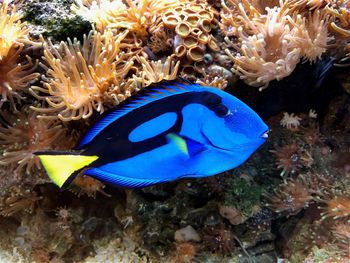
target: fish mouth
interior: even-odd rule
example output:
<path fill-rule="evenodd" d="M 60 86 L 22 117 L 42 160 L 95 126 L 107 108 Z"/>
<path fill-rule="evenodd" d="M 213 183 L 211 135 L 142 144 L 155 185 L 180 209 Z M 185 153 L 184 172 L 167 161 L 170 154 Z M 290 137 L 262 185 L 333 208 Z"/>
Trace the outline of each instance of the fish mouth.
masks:
<path fill-rule="evenodd" d="M 269 130 L 268 130 L 263 133 L 262 134 L 261 136 L 260 134 L 260 138 L 265 139 L 263 140 L 267 140 L 269 136 L 269 134 L 268 136 Z"/>

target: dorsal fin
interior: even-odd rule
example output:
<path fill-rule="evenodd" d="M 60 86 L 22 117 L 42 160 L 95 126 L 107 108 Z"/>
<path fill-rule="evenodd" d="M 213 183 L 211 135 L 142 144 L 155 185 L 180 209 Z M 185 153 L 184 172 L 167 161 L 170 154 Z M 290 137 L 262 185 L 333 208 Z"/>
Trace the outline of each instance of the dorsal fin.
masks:
<path fill-rule="evenodd" d="M 104 129 L 109 125 L 121 117 L 125 115 L 133 110 L 141 107 L 151 102 L 167 97 L 177 94 L 196 91 L 200 91 L 205 87 L 195 84 L 187 83 L 181 83 L 177 81 L 162 81 L 162 82 L 153 84 L 150 86 L 141 90 L 134 95 L 125 100 L 114 109 L 110 110 L 102 115 L 84 137 L 77 148 L 80 149 L 87 145 L 89 143 Z"/>

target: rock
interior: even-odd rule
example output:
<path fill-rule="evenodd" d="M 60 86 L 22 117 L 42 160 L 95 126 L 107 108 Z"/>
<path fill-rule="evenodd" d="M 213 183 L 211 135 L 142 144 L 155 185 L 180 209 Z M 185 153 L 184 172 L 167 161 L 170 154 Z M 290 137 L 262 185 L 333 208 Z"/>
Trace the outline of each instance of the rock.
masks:
<path fill-rule="evenodd" d="M 189 225 L 189 226 L 183 228 L 176 231 L 175 233 L 175 237 L 174 237 L 177 242 L 186 242 L 190 241 L 199 242 L 201 241 L 201 238 L 197 232 L 193 227 Z"/>

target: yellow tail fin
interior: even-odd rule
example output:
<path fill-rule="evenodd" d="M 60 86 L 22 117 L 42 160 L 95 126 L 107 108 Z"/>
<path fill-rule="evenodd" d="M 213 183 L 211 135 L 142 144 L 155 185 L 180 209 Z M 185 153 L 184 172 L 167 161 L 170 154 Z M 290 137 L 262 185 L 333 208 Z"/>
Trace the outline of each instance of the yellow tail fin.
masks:
<path fill-rule="evenodd" d="M 54 183 L 60 187 L 62 187 L 69 177 L 73 175 L 77 171 L 97 160 L 99 156 L 93 156 L 71 155 L 63 155 L 46 153 L 38 154 L 38 155 L 48 175 Z"/>

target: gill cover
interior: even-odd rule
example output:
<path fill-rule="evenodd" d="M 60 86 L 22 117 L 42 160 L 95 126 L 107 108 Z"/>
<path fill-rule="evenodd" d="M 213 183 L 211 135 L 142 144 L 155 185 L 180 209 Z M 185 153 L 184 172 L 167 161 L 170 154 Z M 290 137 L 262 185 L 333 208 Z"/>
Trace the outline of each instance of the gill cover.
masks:
<path fill-rule="evenodd" d="M 75 174 L 75 173 L 93 162 L 99 158 L 96 156 L 69 155 L 57 155 L 57 153 L 53 154 L 48 153 L 38 154 L 38 155 L 47 173 L 50 178 L 55 184 L 61 188 L 69 178 Z"/>

